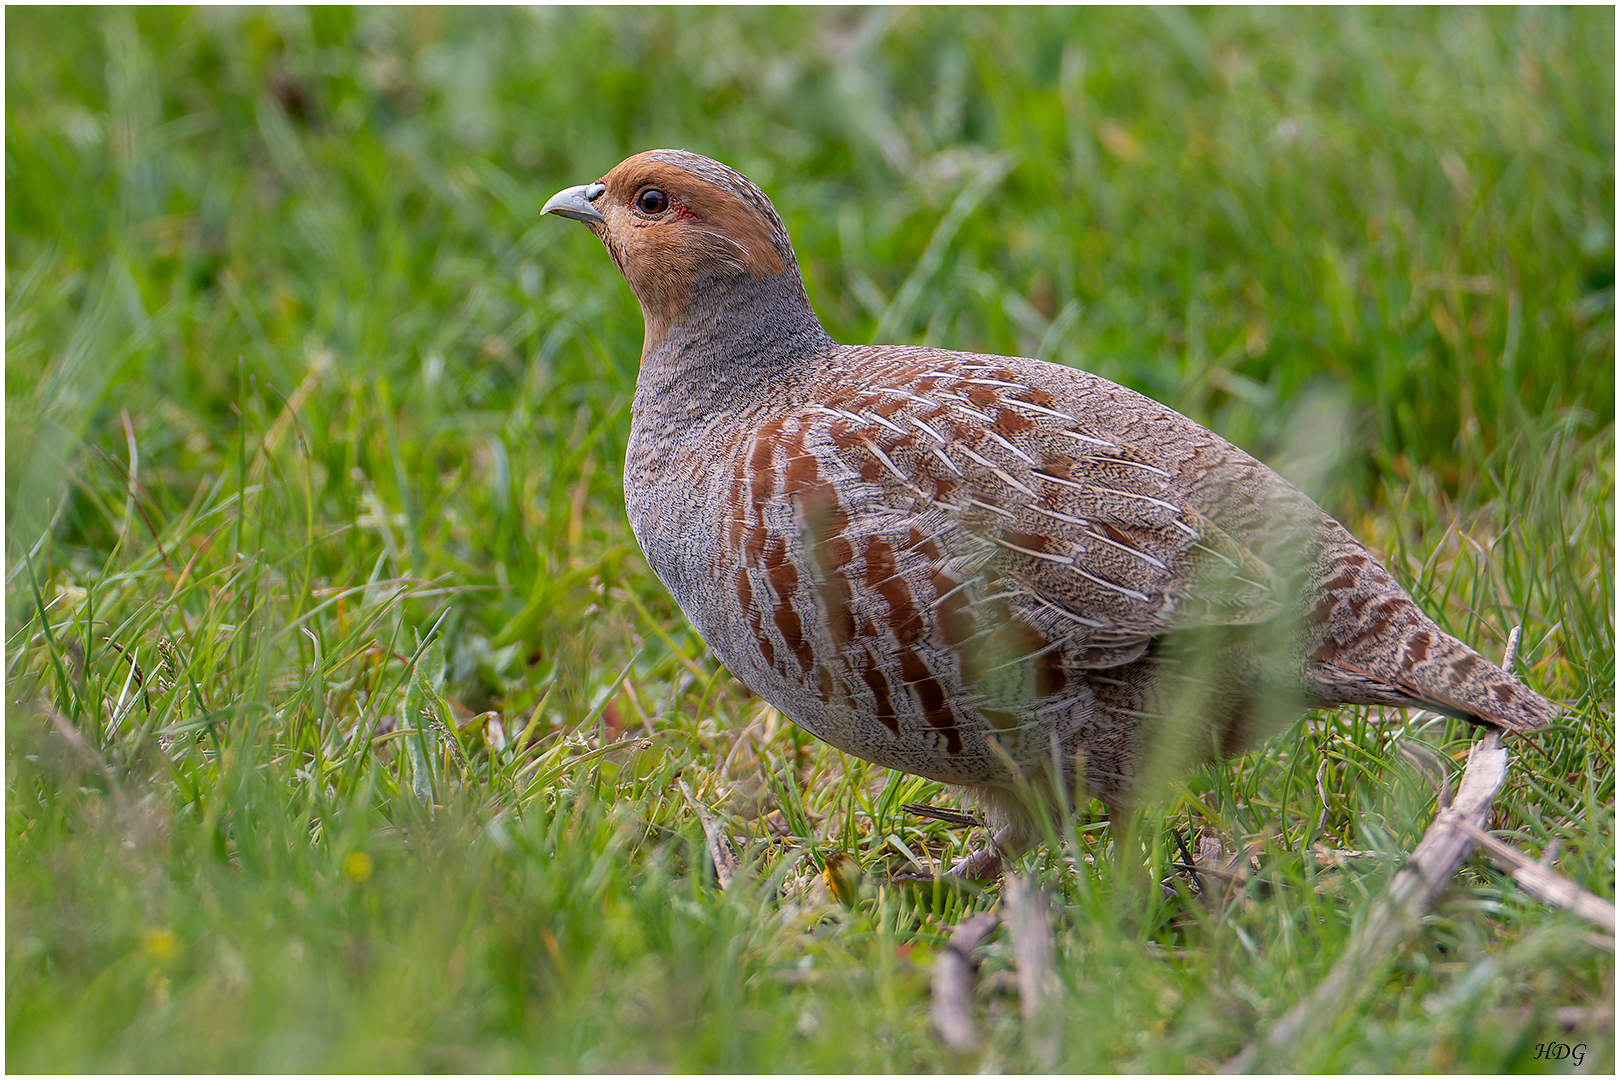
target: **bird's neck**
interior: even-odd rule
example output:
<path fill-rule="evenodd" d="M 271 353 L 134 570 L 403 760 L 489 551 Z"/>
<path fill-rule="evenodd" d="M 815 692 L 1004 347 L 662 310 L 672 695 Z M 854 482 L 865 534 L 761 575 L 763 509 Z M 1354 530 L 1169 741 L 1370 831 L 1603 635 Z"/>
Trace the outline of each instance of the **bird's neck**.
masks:
<path fill-rule="evenodd" d="M 797 272 L 760 279 L 743 274 L 722 282 L 694 281 L 691 294 L 695 299 L 677 319 L 665 321 L 643 307 L 648 329 L 634 398 L 637 417 L 657 416 L 666 422 L 689 421 L 749 404 L 788 388 L 813 360 L 826 354 L 835 344 L 816 319 Z"/>

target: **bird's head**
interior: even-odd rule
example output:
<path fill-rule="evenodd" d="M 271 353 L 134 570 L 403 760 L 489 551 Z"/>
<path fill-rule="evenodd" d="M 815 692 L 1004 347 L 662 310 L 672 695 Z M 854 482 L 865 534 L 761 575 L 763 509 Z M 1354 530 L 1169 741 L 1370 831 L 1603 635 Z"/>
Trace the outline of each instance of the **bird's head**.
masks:
<path fill-rule="evenodd" d="M 673 328 L 685 322 L 699 305 L 745 294 L 766 294 L 785 304 L 809 306 L 789 237 L 772 203 L 754 183 L 724 164 L 687 151 L 665 149 L 642 152 L 621 162 L 598 181 L 560 191 L 546 202 L 542 210 L 584 222 L 600 238 L 641 304 L 646 322 L 648 352 Z"/>

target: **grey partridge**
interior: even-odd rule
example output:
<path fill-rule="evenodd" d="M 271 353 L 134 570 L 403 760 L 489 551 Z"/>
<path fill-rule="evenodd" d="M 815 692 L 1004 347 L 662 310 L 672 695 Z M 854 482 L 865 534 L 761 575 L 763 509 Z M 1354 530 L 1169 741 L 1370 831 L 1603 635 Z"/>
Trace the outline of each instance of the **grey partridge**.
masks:
<path fill-rule="evenodd" d="M 765 193 L 730 167 L 687 151 L 655 150 L 629 157 L 596 182 L 558 192 L 542 210 L 582 221 L 598 236 L 642 305 L 645 334 L 624 478 L 628 518 L 652 568 L 727 669 L 791 719 L 834 746 L 875 763 L 974 790 L 1003 819 L 1019 821 L 1019 784 L 1060 799 L 1079 781 L 1114 808 L 1131 803 L 1146 777 L 1251 746 L 1309 707 L 1341 703 L 1420 707 L 1519 733 L 1547 727 L 1553 706 L 1429 620 L 1372 554 L 1301 492 L 1250 455 L 1161 404 L 1092 374 L 1043 361 L 909 346 L 841 346 L 824 331 L 810 305 L 785 227 Z"/>

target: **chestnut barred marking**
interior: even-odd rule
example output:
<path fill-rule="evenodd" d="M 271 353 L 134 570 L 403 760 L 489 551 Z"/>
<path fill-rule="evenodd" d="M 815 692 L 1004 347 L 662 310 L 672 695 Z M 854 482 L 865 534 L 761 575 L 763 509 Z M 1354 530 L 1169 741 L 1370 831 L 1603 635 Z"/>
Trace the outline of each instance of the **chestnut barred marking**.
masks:
<path fill-rule="evenodd" d="M 1428 655 L 1430 640 L 1428 633 L 1421 631 L 1406 641 L 1405 654 L 1408 663 L 1418 663 L 1423 661 Z"/>
<path fill-rule="evenodd" d="M 878 537 L 869 537 L 865 552 L 866 571 L 865 582 L 868 589 L 882 597 L 887 606 L 889 615 L 885 628 L 893 633 L 898 643 L 909 648 L 921 643 L 926 635 L 926 624 L 914 601 L 911 588 L 900 573 L 893 546 Z"/>
<path fill-rule="evenodd" d="M 869 663 L 862 671 L 862 678 L 872 693 L 876 704 L 873 713 L 874 718 L 898 737 L 902 734 L 901 725 L 901 715 L 896 709 L 891 695 L 892 686 L 889 678 L 878 666 L 877 659 L 869 645 L 866 649 Z"/>
<path fill-rule="evenodd" d="M 951 706 L 944 688 L 930 670 L 924 660 L 914 650 L 905 650 L 900 655 L 901 677 L 914 694 L 924 718 L 930 726 L 944 734 L 947 753 L 953 757 L 962 754 L 963 742 L 958 726 L 958 718 Z"/>

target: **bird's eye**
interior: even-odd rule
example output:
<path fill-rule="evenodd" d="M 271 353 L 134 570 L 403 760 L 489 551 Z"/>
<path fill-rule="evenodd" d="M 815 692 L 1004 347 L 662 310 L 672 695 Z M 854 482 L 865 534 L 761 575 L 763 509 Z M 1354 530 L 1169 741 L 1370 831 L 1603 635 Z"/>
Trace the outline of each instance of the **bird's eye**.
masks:
<path fill-rule="evenodd" d="M 644 214 L 655 215 L 664 211 L 669 206 L 669 199 L 666 193 L 656 188 L 648 188 L 640 193 L 636 198 L 636 205 Z"/>

